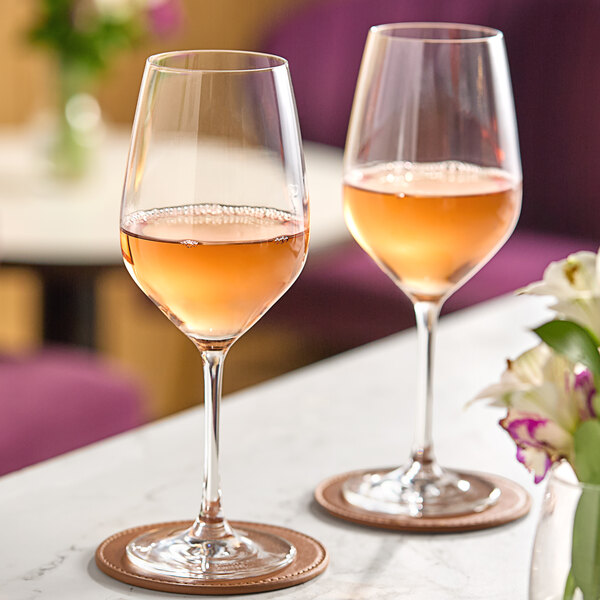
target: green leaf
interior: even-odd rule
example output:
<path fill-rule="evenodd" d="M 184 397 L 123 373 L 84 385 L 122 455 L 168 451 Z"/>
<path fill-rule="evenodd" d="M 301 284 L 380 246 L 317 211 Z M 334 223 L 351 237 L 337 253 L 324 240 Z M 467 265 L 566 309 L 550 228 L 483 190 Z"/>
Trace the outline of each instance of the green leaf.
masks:
<path fill-rule="evenodd" d="M 584 488 L 579 500 L 575 515 L 573 530 L 572 555 L 571 573 L 574 585 L 582 591 L 584 600 L 597 600 L 600 596 L 600 494 L 596 488 Z M 571 585 L 567 580 L 567 586 Z"/>
<path fill-rule="evenodd" d="M 573 600 L 574 595 L 577 588 L 573 574 L 572 568 L 569 572 L 566 582 L 564 594 L 563 596 L 563 600 Z"/>
<path fill-rule="evenodd" d="M 574 467 L 579 481 L 592 484 L 600 484 L 600 421 L 593 419 L 581 423 L 574 433 Z"/>
<path fill-rule="evenodd" d="M 573 579 L 573 584 L 582 591 L 585 600 L 600 598 L 600 489 L 588 487 L 583 489 L 576 511 L 573 531 L 572 564 L 571 574 Z M 584 483 L 600 485 L 600 421 L 593 419 L 583 422 L 574 433 L 574 466 L 579 480 Z"/>
<path fill-rule="evenodd" d="M 600 354 L 593 338 L 586 329 L 575 323 L 570 321 L 555 320 L 544 324 L 533 331 L 549 346 L 558 353 L 574 363 L 581 363 L 591 371 L 596 381 L 600 380 Z"/>
<path fill-rule="evenodd" d="M 596 415 L 600 415 L 600 394 L 596 393 L 592 399 L 592 405 L 594 412 Z M 600 389 L 598 385 L 598 380 L 595 380 L 596 388 L 596 389 Z"/>

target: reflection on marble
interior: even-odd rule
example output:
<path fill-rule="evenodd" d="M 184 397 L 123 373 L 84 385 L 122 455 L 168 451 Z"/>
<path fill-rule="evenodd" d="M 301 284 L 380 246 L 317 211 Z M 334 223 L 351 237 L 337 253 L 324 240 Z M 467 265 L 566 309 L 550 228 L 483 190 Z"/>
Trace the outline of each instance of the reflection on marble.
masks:
<path fill-rule="evenodd" d="M 514 356 L 533 343 L 527 327 L 544 318 L 537 298 L 502 299 L 443 318 L 438 341 L 435 430 L 438 454 L 445 465 L 495 472 L 518 481 L 534 494 L 533 514 L 516 523 L 483 532 L 443 535 L 403 534 L 356 526 L 330 518 L 311 500 L 315 483 L 333 474 L 357 468 L 390 464 L 407 456 L 411 444 L 416 336 L 412 330 L 226 398 L 222 409 L 222 479 L 225 511 L 230 518 L 284 525 L 317 537 L 331 552 L 331 565 L 320 578 L 298 587 L 252 596 L 260 599 L 319 600 L 471 599 L 500 600 L 525 598 L 531 548 L 541 488 L 533 486 L 527 473 L 514 459 L 514 447 L 497 425 L 500 412 L 479 405 L 465 411 L 464 405 L 477 391 L 498 377 L 506 356 Z M 194 517 L 200 501 L 202 413 L 195 409 L 0 479 L 0 597 L 4 600 L 115 600 L 168 597 L 118 583 L 101 573 L 92 562 L 96 545 L 114 532 L 140 524 Z"/>

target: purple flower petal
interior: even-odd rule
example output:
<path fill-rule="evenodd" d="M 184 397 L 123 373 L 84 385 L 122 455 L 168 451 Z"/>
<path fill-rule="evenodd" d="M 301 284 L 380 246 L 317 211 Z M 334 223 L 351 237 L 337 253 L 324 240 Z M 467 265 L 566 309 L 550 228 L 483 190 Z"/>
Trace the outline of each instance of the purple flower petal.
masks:
<path fill-rule="evenodd" d="M 527 464 L 525 454 L 523 450 L 524 449 L 519 446 L 517 446 L 516 457 L 518 461 L 519 462 L 524 465 L 527 466 Z"/>
<path fill-rule="evenodd" d="M 545 469 L 542 474 L 536 473 L 535 472 L 534 478 L 534 482 L 535 484 L 539 484 L 545 477 L 549 470 L 552 464 L 552 463 L 551 459 L 547 456 L 546 457 Z"/>
<path fill-rule="evenodd" d="M 540 463 L 534 463 L 531 456 L 528 457 L 525 450 L 521 447 L 517 446 L 516 458 L 521 463 L 530 471 L 534 473 L 534 483 L 539 484 L 544 479 L 550 468 L 553 462 L 549 455 L 545 452 L 543 454 L 543 464 L 540 469 Z M 539 454 L 541 451 L 535 455 L 539 458 Z"/>
<path fill-rule="evenodd" d="M 574 389 L 581 389 L 586 395 L 586 407 L 591 418 L 595 418 L 597 416 L 593 406 L 593 399 L 596 393 L 592 373 L 587 369 L 585 369 L 575 375 Z"/>
<path fill-rule="evenodd" d="M 500 425 L 504 428 L 519 446 L 539 448 L 544 448 L 545 444 L 535 438 L 536 433 L 539 428 L 544 426 L 548 423 L 548 419 L 531 416 L 510 420 L 509 415 L 506 418 L 500 421 Z"/>

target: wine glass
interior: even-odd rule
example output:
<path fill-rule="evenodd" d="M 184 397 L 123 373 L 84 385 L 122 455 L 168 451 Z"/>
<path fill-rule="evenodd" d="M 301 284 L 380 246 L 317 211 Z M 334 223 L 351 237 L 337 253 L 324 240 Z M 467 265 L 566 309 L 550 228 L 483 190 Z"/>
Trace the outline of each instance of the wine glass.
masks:
<path fill-rule="evenodd" d="M 209 50 L 163 53 L 147 59 L 135 117 L 121 209 L 121 248 L 127 270 L 144 293 L 199 349 L 203 364 L 205 411 L 204 474 L 200 514 L 189 528 L 173 531 L 171 527 L 159 527 L 137 537 L 125 548 L 128 560 L 145 571 L 168 577 L 219 580 L 258 576 L 284 567 L 294 559 L 295 547 L 282 537 L 247 527 L 237 532 L 223 515 L 218 467 L 219 417 L 223 360 L 231 345 L 258 320 L 291 285 L 304 266 L 308 245 L 308 202 L 305 188 L 303 153 L 287 62 L 279 57 L 259 53 Z"/>
<path fill-rule="evenodd" d="M 416 315 L 420 365 L 416 431 L 409 463 L 399 468 L 347 479 L 343 488 L 344 499 L 364 510 L 417 517 L 464 514 L 482 510 L 497 501 L 500 491 L 483 477 L 442 468 L 434 457 L 432 434 L 433 342 L 441 304 L 491 258 L 513 232 L 520 211 L 522 178 L 510 77 L 502 33 L 494 29 L 468 25 L 428 23 L 402 23 L 372 27 L 368 35 L 354 99 L 344 159 L 344 210 L 347 226 L 357 242 L 412 301 Z"/>

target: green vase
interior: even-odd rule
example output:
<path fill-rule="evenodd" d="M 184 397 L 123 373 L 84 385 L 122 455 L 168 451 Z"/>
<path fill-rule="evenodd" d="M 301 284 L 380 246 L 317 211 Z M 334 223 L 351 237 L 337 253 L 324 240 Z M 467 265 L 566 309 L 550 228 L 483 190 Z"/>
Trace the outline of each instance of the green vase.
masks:
<path fill-rule="evenodd" d="M 81 178 L 91 166 L 94 149 L 97 143 L 102 124 L 101 113 L 98 102 L 89 92 L 91 86 L 92 76 L 78 65 L 67 61 L 61 61 L 58 71 L 58 110 L 55 136 L 50 149 L 50 156 L 53 174 L 62 178 Z"/>

